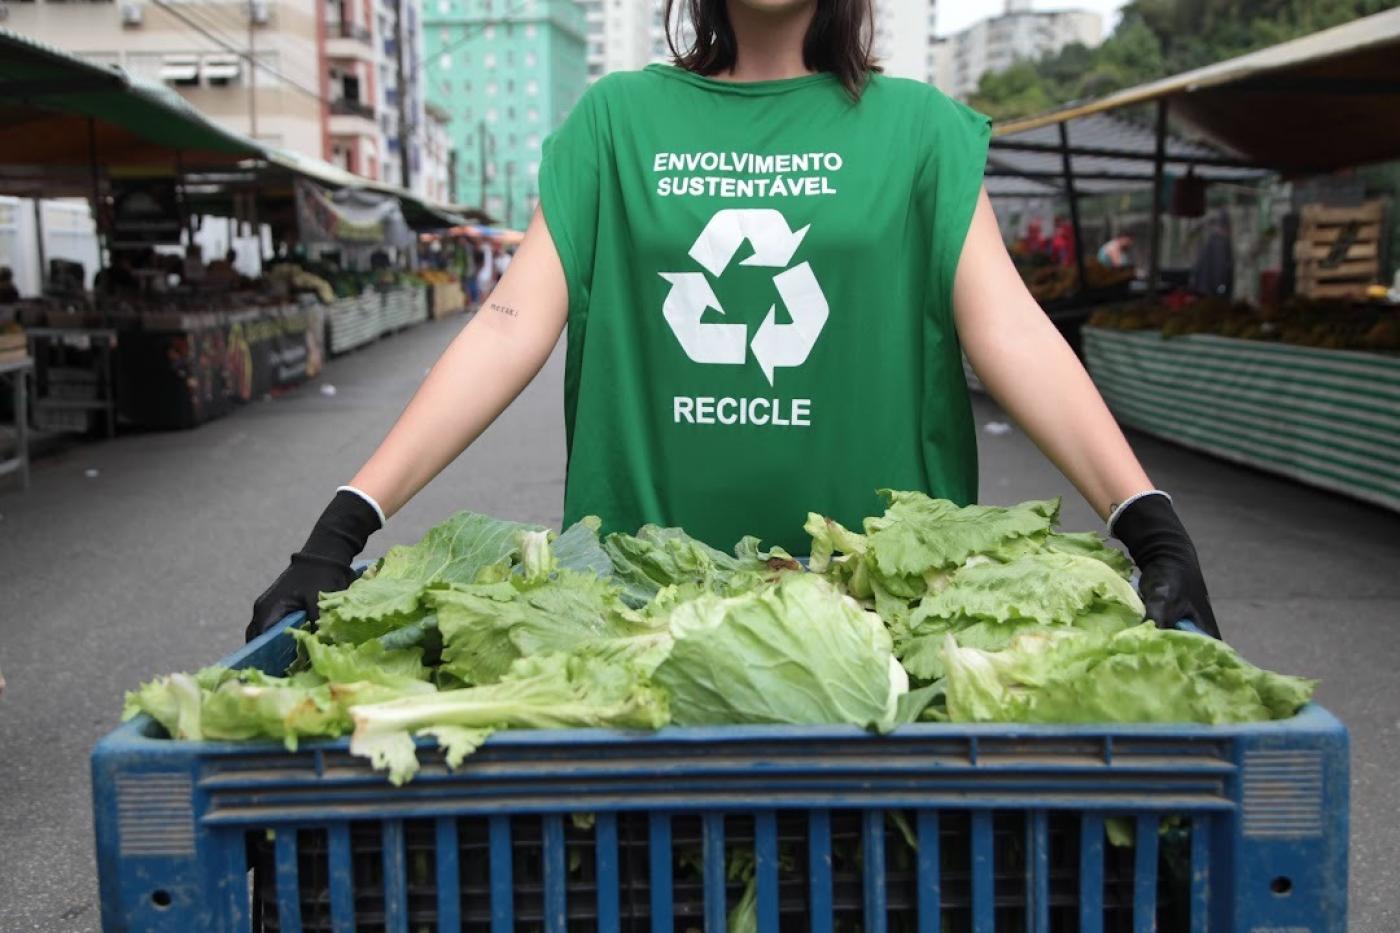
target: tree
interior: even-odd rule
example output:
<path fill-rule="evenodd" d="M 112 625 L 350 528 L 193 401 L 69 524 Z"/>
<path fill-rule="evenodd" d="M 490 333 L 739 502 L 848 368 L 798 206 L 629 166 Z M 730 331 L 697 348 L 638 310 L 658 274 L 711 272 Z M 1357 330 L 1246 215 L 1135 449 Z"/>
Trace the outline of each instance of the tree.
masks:
<path fill-rule="evenodd" d="M 1077 43 L 1034 62 L 1021 62 L 1001 74 L 985 74 L 969 103 L 995 118 L 1003 119 L 1036 113 L 1070 101 L 1103 96 L 1120 89 L 1234 57 L 1391 8 L 1395 0 L 1133 0 L 1124 7 L 1118 28 L 1098 47 L 1090 50 Z"/>

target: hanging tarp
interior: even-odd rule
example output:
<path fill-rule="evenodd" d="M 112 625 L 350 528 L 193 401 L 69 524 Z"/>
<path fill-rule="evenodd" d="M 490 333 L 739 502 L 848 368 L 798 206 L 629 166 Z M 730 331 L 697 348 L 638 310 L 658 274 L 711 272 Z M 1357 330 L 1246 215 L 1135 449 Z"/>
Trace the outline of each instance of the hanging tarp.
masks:
<path fill-rule="evenodd" d="M 342 189 L 333 193 L 305 179 L 295 181 L 296 209 L 300 238 L 303 243 L 319 244 L 407 246 L 413 244 L 413 237 L 404 221 L 398 200 L 393 197 L 363 190 Z"/>

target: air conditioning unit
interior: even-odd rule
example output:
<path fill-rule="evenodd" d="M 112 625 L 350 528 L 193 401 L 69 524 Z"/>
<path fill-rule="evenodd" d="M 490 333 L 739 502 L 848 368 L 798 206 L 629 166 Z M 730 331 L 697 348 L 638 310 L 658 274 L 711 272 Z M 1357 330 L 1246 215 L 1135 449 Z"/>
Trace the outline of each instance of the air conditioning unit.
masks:
<path fill-rule="evenodd" d="M 253 23 L 258 24 L 265 24 L 269 22 L 270 16 L 270 6 L 268 0 L 251 0 L 249 6 L 250 16 Z"/>
<path fill-rule="evenodd" d="M 141 25 L 143 18 L 143 11 L 142 4 L 134 2 L 130 2 L 121 4 L 120 13 L 122 25 L 128 27 Z"/>

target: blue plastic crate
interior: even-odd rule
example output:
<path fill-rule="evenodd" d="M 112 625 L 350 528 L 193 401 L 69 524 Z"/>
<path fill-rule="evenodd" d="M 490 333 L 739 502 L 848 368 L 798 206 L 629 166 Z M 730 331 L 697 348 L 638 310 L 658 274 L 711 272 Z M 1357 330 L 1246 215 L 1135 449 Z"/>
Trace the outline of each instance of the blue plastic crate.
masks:
<path fill-rule="evenodd" d="M 736 852 L 751 853 L 759 930 L 838 931 L 1160 933 L 1345 933 L 1347 880 L 1348 738 L 1342 724 L 1312 705 L 1290 721 L 1236 726 L 1114 726 L 916 725 L 882 737 L 845 727 L 670 728 L 646 735 L 598 730 L 501 733 L 452 773 L 428 742 L 419 750 L 425 766 L 409 785 L 395 789 L 338 741 L 307 742 L 293 755 L 277 744 L 171 742 L 151 719 L 141 716 L 105 737 L 92 752 L 93 786 L 103 923 L 106 931 L 424 931 L 597 930 L 721 932 L 745 885 L 725 873 Z M 293 653 L 285 624 L 222 662 L 281 672 Z M 1134 828 L 1133 844 L 1114 845 L 1105 826 Z"/>

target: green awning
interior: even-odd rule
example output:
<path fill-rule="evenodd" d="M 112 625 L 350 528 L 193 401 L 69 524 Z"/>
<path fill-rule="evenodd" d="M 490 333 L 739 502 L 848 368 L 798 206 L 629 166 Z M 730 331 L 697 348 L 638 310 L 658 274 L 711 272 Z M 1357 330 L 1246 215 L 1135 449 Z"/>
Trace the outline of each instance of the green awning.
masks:
<path fill-rule="evenodd" d="M 6 133 L 0 160 L 11 166 L 62 166 L 86 164 L 94 158 L 111 172 L 169 166 L 176 160 L 201 164 L 225 164 L 264 155 L 260 145 L 209 120 L 171 88 L 135 79 L 119 68 L 93 64 L 5 29 L 0 29 L 0 126 Z"/>

